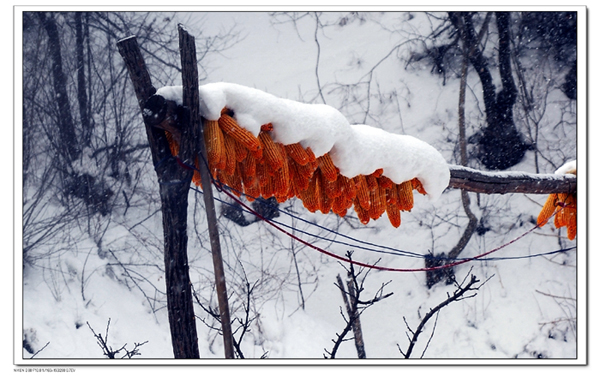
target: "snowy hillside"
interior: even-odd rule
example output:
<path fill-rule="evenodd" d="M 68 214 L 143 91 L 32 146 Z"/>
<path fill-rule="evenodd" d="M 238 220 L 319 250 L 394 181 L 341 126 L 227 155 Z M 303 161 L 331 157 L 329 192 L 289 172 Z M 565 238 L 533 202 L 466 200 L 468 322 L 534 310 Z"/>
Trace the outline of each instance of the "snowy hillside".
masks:
<path fill-rule="evenodd" d="M 587 328 L 578 315 L 585 292 L 585 254 L 576 246 L 587 238 L 583 225 L 572 242 L 551 224 L 531 231 L 547 196 L 518 194 L 492 195 L 470 193 L 471 209 L 479 221 L 477 230 L 459 258 L 469 258 L 519 240 L 481 259 L 457 266 L 454 270 L 458 283 L 475 275 L 480 282 L 468 298 L 449 304 L 427 323 L 408 361 L 401 354 L 410 346 L 407 334 L 416 329 L 424 316 L 458 288 L 443 281 L 428 289 L 425 272 L 362 271 L 365 302 L 381 294 L 394 293 L 367 308 L 360 318 L 368 361 L 389 364 L 419 363 L 468 364 L 479 362 L 503 364 L 576 363 L 582 359 L 581 339 Z M 424 63 L 406 64 L 411 54 L 419 51 L 409 41 L 431 30 L 430 20 L 422 13 L 379 14 L 340 21 L 339 14 L 323 14 L 319 22 L 339 21 L 314 33 L 317 20 L 309 15 L 292 23 L 283 15 L 231 12 L 195 15 L 198 24 L 186 25 L 191 33 L 202 29 L 207 35 L 236 23 L 246 38 L 231 49 L 208 57 L 207 78 L 201 85 L 226 82 L 258 89 L 277 97 L 305 103 L 325 103 L 339 110 L 350 124 L 366 124 L 386 132 L 418 138 L 437 149 L 448 164 L 458 164 L 458 72 L 448 72 L 445 82 Z M 74 246 L 64 250 L 60 247 L 38 267 L 23 266 L 23 326 L 25 349 L 16 348 L 26 364 L 102 364 L 106 361 L 94 335 L 108 333 L 108 343 L 113 349 L 140 350 L 130 361 L 141 364 L 156 362 L 170 364 L 173 355 L 167 315 L 162 254 L 162 221 L 154 171 L 149 158 L 142 184 L 149 189 L 143 206 L 111 213 L 109 222 L 96 217 L 65 230 Z M 233 201 L 224 193 L 215 191 L 232 316 L 238 337 L 244 320 L 249 324 L 240 348 L 248 362 L 281 363 L 325 364 L 324 356 L 332 350 L 336 336 L 344 329 L 346 310 L 335 277 L 346 279 L 346 265 L 295 240 L 246 212 L 247 226 L 240 226 L 224 216 Z M 345 217 L 307 212 L 300 200 L 292 199 L 279 205 L 274 221 L 305 241 L 340 256 L 352 251 L 353 261 L 400 269 L 422 269 L 425 255 L 447 253 L 457 244 L 468 222 L 458 190 L 447 189 L 434 201 L 416 193 L 413 211 L 402 213 L 402 225 L 395 229 L 385 217 L 362 226 L 353 210 Z M 205 309 L 217 307 L 202 191 L 191 190 L 188 217 L 190 276 L 197 299 L 195 307 L 200 353 L 198 364 L 220 362 L 224 352 L 216 321 Z M 547 108 L 540 123 L 538 147 L 548 151 L 549 159 L 534 160 L 533 151 L 510 170 L 534 173 L 553 173 L 563 162 L 577 158 L 577 132 L 574 114 L 561 112 L 569 101 L 560 90 L 552 89 L 546 98 Z M 468 137 L 485 122 L 478 78 L 471 70 L 468 79 L 466 115 Z M 335 358 L 356 361 L 357 351 L 352 340 L 342 342 Z M 349 162 L 347 172 L 369 155 L 343 151 L 338 160 Z M 89 236 L 90 226 L 103 235 L 101 243 Z M 408 160 L 401 165 L 387 166 L 388 170 L 411 166 Z M 522 121 L 518 126 L 525 134 L 530 130 Z M 528 71 L 536 62 L 524 62 Z M 369 152 L 384 152 L 371 145 Z"/>

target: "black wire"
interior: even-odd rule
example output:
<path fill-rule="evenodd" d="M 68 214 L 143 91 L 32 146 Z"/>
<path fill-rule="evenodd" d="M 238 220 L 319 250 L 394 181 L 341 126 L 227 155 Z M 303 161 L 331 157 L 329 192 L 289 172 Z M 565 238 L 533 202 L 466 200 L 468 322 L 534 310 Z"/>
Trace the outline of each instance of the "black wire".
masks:
<path fill-rule="evenodd" d="M 328 241 L 332 243 L 372 252 L 400 256 L 418 258 L 428 258 L 432 256 L 425 255 L 403 250 L 396 249 L 391 247 L 379 245 L 372 243 L 356 239 L 320 225 L 306 220 L 293 214 L 281 209 L 277 206 L 270 205 L 266 201 L 262 203 L 272 208 L 291 217 L 302 221 L 308 224 L 330 232 L 341 237 L 344 237 L 354 241 L 383 249 L 375 249 L 347 243 L 337 240 L 328 238 L 305 231 L 284 223 L 272 219 L 268 220 L 276 224 L 320 240 Z M 461 261 L 465 260 L 478 261 L 496 261 L 511 260 L 526 259 L 551 255 L 570 251 L 578 248 L 575 246 L 573 247 L 523 256 L 490 257 L 474 259 L 470 258 L 458 258 L 436 257 L 436 260 L 445 261 Z M 217 197 L 213 198 L 221 203 L 238 209 L 250 214 L 254 213 L 238 205 L 228 202 Z M 204 193 L 196 188 L 192 187 L 192 189 L 202 194 Z M 222 184 L 221 186 L 233 191 L 233 189 Z"/>
<path fill-rule="evenodd" d="M 365 241 L 351 237 L 315 223 L 311 222 L 269 203 L 265 200 L 262 204 L 279 212 L 310 225 L 329 232 L 337 236 L 348 239 L 355 242 L 373 247 L 377 247 L 381 249 L 370 248 L 348 243 L 342 242 L 338 240 L 326 238 L 294 227 L 272 219 L 268 220 L 276 224 L 309 236 L 318 239 L 341 245 L 377 253 L 416 258 L 430 258 L 431 256 L 408 251 L 402 250 Z M 474 258 L 457 258 L 435 257 L 436 260 L 445 261 L 462 261 L 466 260 L 483 262 L 488 261 L 497 261 L 527 259 L 551 255 L 571 251 L 578 247 L 574 246 L 569 248 L 523 256 L 490 257 L 473 259 Z M 257 198 L 236 190 L 224 184 L 217 179 L 213 178 L 211 173 L 211 178 L 217 190 L 227 189 L 240 195 L 256 200 Z M 238 205 L 233 204 L 216 197 L 214 199 L 224 204 L 231 206 L 235 206 L 243 211 L 254 215 L 254 213 Z M 202 161 L 208 169 L 209 164 L 201 153 L 197 153 Z M 202 194 L 204 192 L 194 187 L 190 187 L 194 190 Z M 199 170 L 194 166 L 185 165 L 194 170 Z"/>

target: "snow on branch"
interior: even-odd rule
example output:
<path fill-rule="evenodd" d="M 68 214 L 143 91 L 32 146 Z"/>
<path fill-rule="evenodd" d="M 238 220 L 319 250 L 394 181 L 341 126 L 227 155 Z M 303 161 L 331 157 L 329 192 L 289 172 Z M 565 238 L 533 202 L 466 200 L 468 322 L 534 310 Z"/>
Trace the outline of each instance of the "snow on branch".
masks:
<path fill-rule="evenodd" d="M 362 124 L 351 124 L 336 108 L 321 104 L 308 104 L 280 98 L 257 89 L 229 83 L 214 83 L 199 86 L 200 114 L 204 120 L 203 132 L 208 156 L 208 166 L 215 181 L 228 186 L 238 195 L 244 194 L 251 199 L 275 197 L 279 203 L 293 197 L 301 199 L 305 207 L 312 212 L 319 210 L 325 214 L 331 211 L 343 217 L 351 207 L 364 225 L 386 213 L 393 227 L 401 225 L 400 211 L 410 211 L 413 207 L 413 189 L 434 201 L 448 188 L 491 194 L 518 193 L 532 193 L 536 194 L 574 192 L 576 188 L 576 177 L 562 174 L 530 174 L 523 172 L 486 172 L 458 166 L 449 166 L 439 151 L 425 142 L 411 136 L 390 133 L 381 129 Z M 145 104 L 143 114 L 146 122 L 165 131 L 172 154 L 177 156 L 182 139 L 180 119 L 182 105 L 182 86 L 161 87 Z M 200 182 L 195 172 L 193 180 L 198 186 Z"/>
<path fill-rule="evenodd" d="M 449 165 L 451 178 L 450 176 L 449 188 L 463 189 L 468 191 L 489 194 L 523 193 L 532 194 L 566 193 L 575 191 L 577 182 L 576 176 L 569 174 L 533 174 L 525 172 L 489 172 L 477 170 L 471 168 L 455 165 Z"/>

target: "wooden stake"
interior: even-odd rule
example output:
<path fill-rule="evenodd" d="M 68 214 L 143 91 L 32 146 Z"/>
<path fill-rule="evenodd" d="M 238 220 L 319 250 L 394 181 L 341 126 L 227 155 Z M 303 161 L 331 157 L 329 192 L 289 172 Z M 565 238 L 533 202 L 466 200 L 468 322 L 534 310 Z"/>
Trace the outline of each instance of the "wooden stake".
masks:
<path fill-rule="evenodd" d="M 197 147 L 197 154 L 200 161 L 199 165 L 209 232 L 215 277 L 216 286 L 224 344 L 225 358 L 234 359 L 234 351 L 225 277 L 218 230 L 216 213 L 212 191 L 211 177 L 208 168 L 208 157 L 203 138 L 203 121 L 199 113 L 199 103 L 198 76 L 196 56 L 195 39 L 179 24 L 179 38 L 182 67 L 183 95 L 183 105 L 189 117 L 190 130 L 193 132 L 188 137 L 194 140 L 193 144 Z M 186 135 L 182 133 L 182 140 L 186 139 Z M 191 159 L 188 164 L 195 165 Z"/>

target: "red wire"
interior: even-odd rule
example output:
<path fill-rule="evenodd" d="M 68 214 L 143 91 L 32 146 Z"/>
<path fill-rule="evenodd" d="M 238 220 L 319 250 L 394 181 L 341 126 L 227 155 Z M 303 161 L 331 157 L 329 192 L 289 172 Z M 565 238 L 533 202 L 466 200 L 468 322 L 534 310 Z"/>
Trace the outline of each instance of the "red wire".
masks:
<path fill-rule="evenodd" d="M 296 236 L 270 221 L 244 203 L 226 189 L 223 188 L 221 183 L 215 181 L 215 185 L 232 199 L 254 215 L 258 217 L 272 226 L 276 229 L 297 241 L 319 252 L 339 260 L 359 266 L 383 271 L 402 272 L 417 272 L 438 270 L 448 268 L 469 262 L 486 256 L 510 245 L 537 229 L 539 226 L 537 225 L 509 242 L 491 250 L 473 257 L 434 267 L 412 268 L 396 268 L 374 265 L 361 262 L 340 256 L 316 246 Z"/>
<path fill-rule="evenodd" d="M 298 237 L 282 228 L 269 220 L 251 208 L 226 189 L 223 189 L 223 184 L 213 179 L 213 182 L 218 189 L 223 192 L 251 213 L 266 222 L 271 226 L 295 240 L 317 251 L 333 258 L 359 266 L 383 271 L 402 272 L 412 272 L 433 271 L 448 268 L 459 265 L 481 258 L 498 251 L 514 243 L 540 227 L 540 225 L 535 226 L 529 230 L 505 244 L 486 252 L 473 257 L 456 261 L 451 263 L 433 267 L 413 268 L 394 268 L 369 264 L 343 257 L 316 246 Z M 196 166 L 189 166 L 176 157 L 179 164 L 190 169 L 196 170 Z"/>

